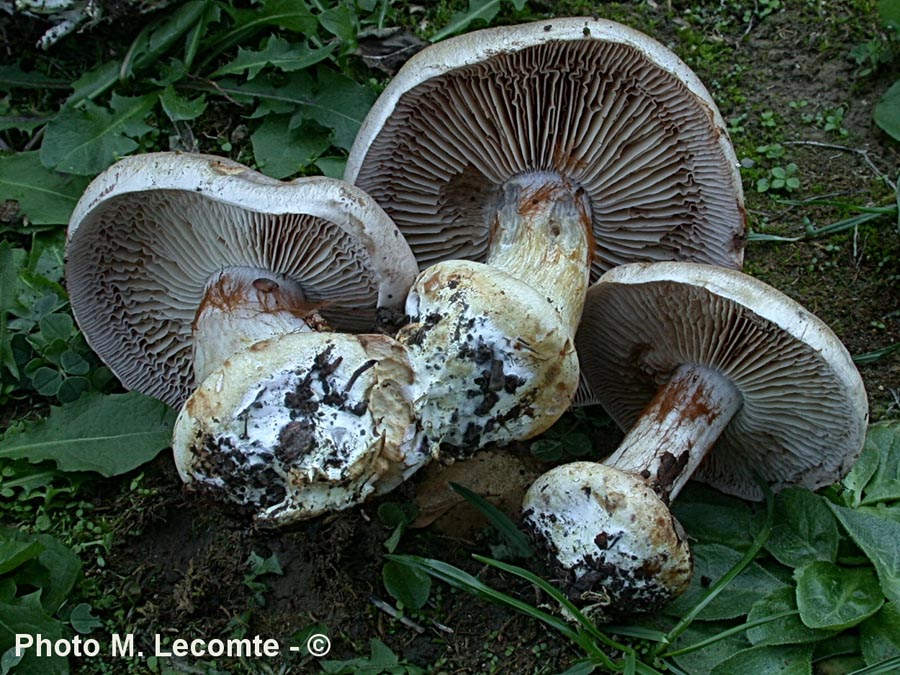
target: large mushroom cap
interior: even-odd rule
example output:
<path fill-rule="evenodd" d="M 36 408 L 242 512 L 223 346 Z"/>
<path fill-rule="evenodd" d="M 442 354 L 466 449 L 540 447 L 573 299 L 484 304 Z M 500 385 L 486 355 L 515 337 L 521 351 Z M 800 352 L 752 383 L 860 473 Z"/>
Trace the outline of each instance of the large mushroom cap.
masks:
<path fill-rule="evenodd" d="M 611 267 L 625 262 L 682 259 L 739 268 L 742 262 L 745 213 L 737 162 L 720 115 L 701 81 L 672 52 L 645 35 L 611 21 L 587 18 L 563 18 L 517 26 L 479 30 L 429 47 L 412 58 L 386 88 L 366 118 L 350 154 L 344 178 L 362 187 L 384 207 L 408 240 L 421 267 L 454 257 L 484 261 L 488 246 L 495 205 L 504 181 L 527 172 L 557 172 L 589 195 L 596 247 L 592 265 L 593 279 Z"/>
<path fill-rule="evenodd" d="M 832 483 L 847 472 L 863 447 L 867 418 L 867 400 L 861 378 L 844 346 L 825 324 L 794 301 L 760 281 L 736 271 L 689 263 L 635 263 L 610 270 L 590 289 L 576 340 L 580 363 L 594 393 L 621 428 L 630 429 L 659 389 L 684 363 L 702 365 L 728 378 L 740 392 L 743 403 L 694 476 L 730 494 L 751 499 L 763 498 L 753 476 L 756 471 L 776 490 L 793 484 L 815 489 Z"/>
<path fill-rule="evenodd" d="M 288 183 L 271 179 L 230 160 L 206 155 L 159 153 L 125 158 L 93 181 L 74 210 L 69 226 L 67 250 L 67 285 L 74 313 L 89 344 L 127 387 L 152 395 L 173 406 L 182 403 L 192 388 L 191 358 L 192 350 L 191 325 L 208 283 L 225 267 L 271 271 L 274 279 L 285 278 L 297 283 L 311 308 L 317 307 L 336 327 L 348 330 L 372 329 L 376 307 L 401 307 L 417 269 L 408 246 L 383 210 L 358 188 L 329 178 L 302 178 Z"/>
<path fill-rule="evenodd" d="M 388 336 L 305 332 L 294 332 L 257 343 L 231 357 L 201 383 L 183 407 L 176 422 L 172 443 L 177 469 L 185 482 L 213 489 L 233 501 L 255 509 L 259 520 L 280 525 L 351 506 L 372 495 L 387 492 L 428 461 L 430 448 L 421 433 L 413 410 L 414 374 L 405 349 Z"/>

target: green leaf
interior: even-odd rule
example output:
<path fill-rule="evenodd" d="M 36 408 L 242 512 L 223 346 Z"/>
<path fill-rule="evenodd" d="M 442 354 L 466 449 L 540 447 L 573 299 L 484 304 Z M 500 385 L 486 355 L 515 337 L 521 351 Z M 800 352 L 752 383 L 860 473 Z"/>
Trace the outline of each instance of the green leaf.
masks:
<path fill-rule="evenodd" d="M 826 640 L 837 632 L 811 628 L 802 623 L 797 607 L 795 588 L 787 587 L 778 589 L 765 598 L 754 603 L 747 618 L 748 623 L 762 620 L 766 618 L 787 612 L 793 613 L 748 629 L 746 633 L 747 637 L 753 645 L 771 645 L 798 644 Z"/>
<path fill-rule="evenodd" d="M 70 83 L 63 79 L 50 78 L 43 74 L 38 72 L 26 72 L 21 70 L 18 66 L 12 65 L 0 65 L 0 91 L 9 91 L 15 88 L 35 89 L 44 90 L 52 88 L 61 89 L 66 89 L 72 86 Z"/>
<path fill-rule="evenodd" d="M 0 602 L 0 653 L 14 646 L 16 634 L 41 634 L 45 639 L 56 640 L 62 638 L 62 624 L 44 611 L 40 601 L 41 591 L 36 591 L 28 595 Z M 17 666 L 15 672 L 30 675 L 67 675 L 69 671 L 66 658 L 51 656 L 36 657 L 34 648 L 28 650 Z"/>
<path fill-rule="evenodd" d="M 333 178 L 340 179 L 343 177 L 345 170 L 347 161 L 347 157 L 319 157 L 315 162 L 316 167 L 321 171 L 323 175 Z"/>
<path fill-rule="evenodd" d="M 900 656 L 900 612 L 895 604 L 887 603 L 877 613 L 860 624 L 860 646 L 866 664 L 873 665 L 887 659 Z"/>
<path fill-rule="evenodd" d="M 772 532 L 765 547 L 778 561 L 789 567 L 798 568 L 819 560 L 833 562 L 836 558 L 840 536 L 837 523 L 823 498 L 803 488 L 792 487 L 782 491 L 775 497 L 775 518 Z"/>
<path fill-rule="evenodd" d="M 2 240 L 0 244 L 0 365 L 4 366 L 18 380 L 19 373 L 12 349 L 10 336 L 7 325 L 7 314 L 19 307 L 18 298 L 20 287 L 19 275 L 26 259 L 26 252 L 22 249 L 13 249 L 8 241 Z"/>
<path fill-rule="evenodd" d="M 696 618 L 713 621 L 735 618 L 749 613 L 754 603 L 764 598 L 776 590 L 787 586 L 756 563 L 750 563 Z M 721 544 L 699 544 L 692 547 L 695 566 L 693 578 L 687 591 L 666 607 L 666 613 L 680 616 L 686 613 L 705 596 L 710 586 L 741 560 L 742 554 Z"/>
<path fill-rule="evenodd" d="M 747 502 L 724 494 L 705 485 L 690 481 L 672 505 L 672 512 L 690 536 L 705 544 L 710 543 L 717 543 L 742 551 L 747 549 L 753 542 L 754 524 L 754 514 Z"/>
<path fill-rule="evenodd" d="M 207 106 L 204 95 L 192 100 L 179 96 L 172 86 L 167 86 L 159 96 L 160 101 L 164 111 L 171 121 L 187 121 L 195 119 L 201 115 L 205 110 Z"/>
<path fill-rule="evenodd" d="M 872 424 L 868 430 L 865 448 L 862 454 L 874 455 L 877 459 L 876 469 L 864 487 L 864 495 L 860 503 L 865 505 L 874 504 L 878 502 L 900 500 L 900 423 L 894 422 Z"/>
<path fill-rule="evenodd" d="M 64 110 L 68 109 L 85 100 L 93 99 L 101 94 L 118 82 L 121 65 L 119 60 L 105 61 L 95 68 L 89 71 L 76 80 L 73 84 L 74 91 L 67 101 Z"/>
<path fill-rule="evenodd" d="M 875 613 L 882 605 L 884 601 L 875 572 L 869 567 L 852 568 L 840 567 L 827 561 L 817 561 L 800 570 L 797 576 L 797 605 L 804 625 L 814 628 L 841 630 L 854 626 Z"/>
<path fill-rule="evenodd" d="M 156 63 L 178 40 L 199 23 L 203 23 L 204 17 L 208 14 L 210 3 L 206 0 L 192 0 L 182 4 L 174 10 L 163 15 L 163 19 L 131 50 L 133 58 L 133 64 L 136 69 L 146 68 Z M 130 75 L 130 64 L 126 64 L 123 69 Z"/>
<path fill-rule="evenodd" d="M 739 674 L 766 675 L 810 675 L 812 671 L 812 654 L 813 648 L 810 644 L 800 646 L 757 646 L 738 652 L 712 669 L 711 675 L 735 675 Z"/>
<path fill-rule="evenodd" d="M 480 495 L 459 484 L 450 482 L 450 487 L 480 511 L 505 539 L 513 555 L 520 558 L 532 558 L 534 554 L 529 539 L 507 515 Z"/>
<path fill-rule="evenodd" d="M 79 176 L 64 175 L 46 168 L 42 165 L 38 151 L 30 151 L 0 158 L 0 200 L 13 200 L 18 202 L 21 210 L 33 224 L 42 224 L 61 225 L 67 223 L 74 207 L 90 180 Z"/>
<path fill-rule="evenodd" d="M 473 22 L 478 20 L 489 22 L 498 14 L 500 6 L 500 0 L 469 0 L 467 10 L 453 13 L 447 26 L 433 35 L 430 41 L 435 42 L 465 30 Z M 517 10 L 522 8 L 517 5 Z"/>
<path fill-rule="evenodd" d="M 422 570 L 393 561 L 389 561 L 383 566 L 382 577 L 386 590 L 406 608 L 419 609 L 425 605 L 430 594 L 431 584 L 431 577 Z"/>
<path fill-rule="evenodd" d="M 900 5 L 894 0 L 878 0 L 878 12 L 883 24 L 888 27 L 892 27 L 896 30 L 900 31 Z"/>
<path fill-rule="evenodd" d="M 360 84 L 342 74 L 321 66 L 317 69 L 317 81 L 316 94 L 311 98 L 299 101 L 300 113 L 303 118 L 313 120 L 322 126 L 334 130 L 333 144 L 349 151 L 365 117 L 375 100 L 375 92 L 368 87 Z"/>
<path fill-rule="evenodd" d="M 38 535 L 33 537 L 43 549 L 36 558 L 29 561 L 15 572 L 15 582 L 21 586 L 27 585 L 42 589 L 41 603 L 47 613 L 52 615 L 60 608 L 70 594 L 81 571 L 81 562 L 75 553 L 59 540 L 49 535 Z"/>
<path fill-rule="evenodd" d="M 48 125 L 40 153 L 41 160 L 44 165 L 63 172 L 81 175 L 93 175 L 99 173 L 115 161 L 136 149 L 138 145 L 129 135 L 141 136 L 148 128 L 142 123 L 158 99 L 153 93 L 137 97 L 123 97 L 113 94 L 111 102 L 112 110 L 107 110 L 87 100 L 81 109 L 65 108 Z"/>
<path fill-rule="evenodd" d="M 69 617 L 69 621 L 74 630 L 81 634 L 88 634 L 103 625 L 101 621 L 91 613 L 91 606 L 86 603 L 80 603 L 73 608 Z"/>
<path fill-rule="evenodd" d="M 282 115 L 270 115 L 250 137 L 256 162 L 262 172 L 274 178 L 283 179 L 304 169 L 332 144 L 329 134 L 307 127 L 290 129 L 290 118 Z"/>
<path fill-rule="evenodd" d="M 730 636 L 699 649 L 672 657 L 681 668 L 691 675 L 708 675 L 715 666 L 736 653 L 751 646 L 743 632 Z M 678 649 L 697 644 L 718 634 L 723 630 L 723 625 L 719 622 L 694 622 L 685 631 L 672 647 Z"/>
<path fill-rule="evenodd" d="M 327 31 L 341 40 L 346 43 L 355 43 L 359 27 L 355 15 L 347 5 L 338 5 L 325 9 L 318 17 L 319 24 Z"/>
<path fill-rule="evenodd" d="M 27 561 L 38 556 L 43 550 L 43 546 L 35 539 L 16 530 L 3 528 L 0 532 L 0 576 L 15 569 Z"/>
<path fill-rule="evenodd" d="M 107 477 L 124 473 L 154 458 L 170 441 L 175 412 L 159 402 L 136 392 L 105 396 L 96 394 L 84 396 L 73 404 L 62 408 L 52 408 L 49 418 L 28 426 L 23 430 L 5 437 L 0 445 L 0 457 L 25 458 L 32 462 L 52 459 L 63 471 L 95 471 Z"/>
<path fill-rule="evenodd" d="M 888 134 L 896 140 L 900 141 L 900 81 L 896 81 L 879 100 L 874 109 L 873 113 L 873 117 L 877 125 Z"/>
<path fill-rule="evenodd" d="M 276 26 L 294 32 L 306 35 L 315 34 L 318 23 L 316 18 L 310 12 L 305 2 L 297 0 L 267 0 L 262 6 L 251 9 L 245 9 L 233 10 L 225 7 L 235 22 L 236 29 L 245 33 L 266 26 Z"/>
<path fill-rule="evenodd" d="M 864 449 L 848 474 L 839 482 L 842 487 L 850 492 L 850 506 L 854 508 L 858 507 L 862 501 L 863 490 L 878 470 L 880 459 L 880 452 L 874 443 L 870 443 L 869 437 L 875 425 L 870 425 Z"/>
<path fill-rule="evenodd" d="M 48 367 L 40 367 L 35 370 L 31 377 L 31 385 L 40 395 L 50 397 L 55 396 L 59 390 L 62 380 L 62 375 L 57 371 Z"/>
<path fill-rule="evenodd" d="M 246 70 L 248 80 L 254 79 L 265 66 L 271 65 L 285 72 L 292 72 L 304 69 L 326 59 L 333 52 L 337 45 L 331 44 L 319 49 L 310 49 L 306 44 L 293 44 L 278 36 L 271 36 L 261 51 L 239 48 L 237 57 L 214 72 L 211 77 L 242 73 Z"/>
<path fill-rule="evenodd" d="M 866 554 L 876 569 L 883 593 L 895 605 L 900 604 L 900 522 L 885 519 L 873 514 L 850 509 L 828 503 L 830 507 L 855 544 Z"/>

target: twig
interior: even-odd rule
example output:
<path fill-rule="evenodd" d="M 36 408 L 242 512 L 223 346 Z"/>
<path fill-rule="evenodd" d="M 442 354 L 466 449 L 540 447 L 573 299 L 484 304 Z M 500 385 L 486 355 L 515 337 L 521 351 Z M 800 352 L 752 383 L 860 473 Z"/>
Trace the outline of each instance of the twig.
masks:
<path fill-rule="evenodd" d="M 384 612 L 393 618 L 397 619 L 403 624 L 420 634 L 425 633 L 425 628 L 420 625 L 409 618 L 401 614 L 396 608 L 374 596 L 369 596 L 369 601 L 378 609 Z"/>
<path fill-rule="evenodd" d="M 46 129 L 46 125 L 44 125 L 32 136 L 26 144 L 23 151 L 27 152 L 34 149 L 42 138 Z"/>
<path fill-rule="evenodd" d="M 895 183 L 874 164 L 870 158 L 867 150 L 835 144 L 812 141 L 785 141 L 784 145 L 805 145 L 847 152 L 859 155 L 879 178 L 885 182 L 892 190 L 896 191 L 897 187 Z"/>

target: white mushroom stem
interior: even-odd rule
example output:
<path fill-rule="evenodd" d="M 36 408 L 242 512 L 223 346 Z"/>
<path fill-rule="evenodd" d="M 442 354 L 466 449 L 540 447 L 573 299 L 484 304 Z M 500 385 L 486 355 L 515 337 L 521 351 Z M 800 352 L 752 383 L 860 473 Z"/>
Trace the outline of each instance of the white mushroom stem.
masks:
<path fill-rule="evenodd" d="M 678 368 L 669 382 L 663 385 L 615 452 L 603 463 L 607 466 L 625 472 L 639 475 L 649 482 L 661 499 L 667 503 L 674 499 L 710 450 L 717 439 L 742 405 L 742 398 L 738 389 L 729 379 L 712 369 L 693 364 L 687 364 Z"/>
<path fill-rule="evenodd" d="M 583 189 L 556 173 L 530 172 L 507 180 L 501 188 L 495 217 L 492 226 L 491 239 L 486 264 L 500 269 L 533 287 L 552 304 L 573 334 L 579 322 L 589 281 L 592 241 L 590 234 L 592 222 L 589 201 Z"/>
<path fill-rule="evenodd" d="M 283 334 L 326 327 L 317 310 L 317 305 L 309 301 L 298 283 L 283 276 L 261 269 L 234 267 L 219 271 L 209 282 L 193 323 L 194 379 L 199 384 L 231 356 L 255 343 Z"/>

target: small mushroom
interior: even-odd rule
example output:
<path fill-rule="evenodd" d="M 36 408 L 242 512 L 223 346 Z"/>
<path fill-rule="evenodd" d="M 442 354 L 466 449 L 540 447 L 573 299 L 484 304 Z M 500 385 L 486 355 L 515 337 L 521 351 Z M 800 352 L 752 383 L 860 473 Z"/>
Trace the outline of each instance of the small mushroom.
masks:
<path fill-rule="evenodd" d="M 863 384 L 847 350 L 823 322 L 768 285 L 735 271 L 690 263 L 627 264 L 608 271 L 589 292 L 576 342 L 582 367 L 591 387 L 615 421 L 629 431 L 619 448 L 601 465 L 558 467 L 537 480 L 523 504 L 525 523 L 551 553 L 560 552 L 555 561 L 574 581 L 573 589 L 588 602 L 607 595 L 614 604 L 602 607 L 611 614 L 652 609 L 684 590 L 690 578 L 686 542 L 667 506 L 689 478 L 697 478 L 727 493 L 749 499 L 763 498 L 753 475 L 757 474 L 777 491 L 792 484 L 814 489 L 833 483 L 849 470 L 862 448 L 867 420 L 867 401 Z M 641 584 L 622 591 L 618 579 L 655 579 L 660 588 L 653 603 L 646 602 Z M 651 527 L 630 526 L 618 511 L 624 506 L 635 510 L 640 499 Z M 668 580 L 662 563 L 672 564 L 680 572 Z M 608 487 L 612 480 L 631 483 L 632 488 Z M 590 519 L 572 514 L 594 512 Z"/>
<path fill-rule="evenodd" d="M 199 385 L 183 406 L 174 431 L 173 450 L 182 479 L 215 490 L 227 498 L 255 509 L 261 521 L 281 524 L 347 506 L 395 486 L 428 459 L 411 406 L 414 378 L 404 347 L 388 337 L 302 332 L 332 324 L 344 330 L 374 329 L 376 310 L 400 306 L 416 273 L 414 257 L 389 218 L 363 191 L 329 178 L 305 178 L 286 183 L 270 179 L 239 164 L 212 156 L 165 153 L 131 157 L 114 165 L 91 184 L 74 211 L 68 235 L 67 278 L 74 313 L 90 345 L 126 385 L 177 406 Z"/>
<path fill-rule="evenodd" d="M 409 242 L 421 268 L 450 259 L 470 259 L 498 267 L 536 288 L 556 309 L 574 334 L 588 281 L 613 266 L 631 261 L 682 259 L 739 268 L 742 260 L 745 216 L 737 161 L 720 114 L 699 79 L 670 51 L 647 36 L 611 21 L 588 18 L 564 18 L 477 31 L 427 47 L 409 60 L 379 97 L 363 124 L 348 159 L 345 179 L 363 188 L 383 206 Z"/>

